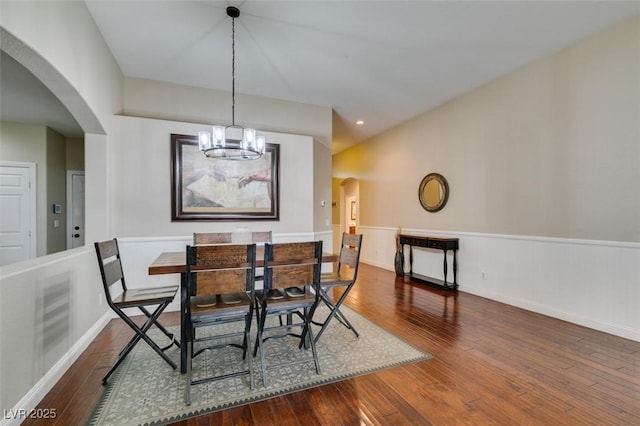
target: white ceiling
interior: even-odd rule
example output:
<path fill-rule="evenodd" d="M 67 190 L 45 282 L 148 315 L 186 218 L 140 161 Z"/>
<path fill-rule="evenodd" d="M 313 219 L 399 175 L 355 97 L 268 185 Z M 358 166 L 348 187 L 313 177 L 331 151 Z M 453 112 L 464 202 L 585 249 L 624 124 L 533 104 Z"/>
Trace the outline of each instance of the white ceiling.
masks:
<path fill-rule="evenodd" d="M 176 1 L 87 0 L 87 6 L 124 74 L 128 76 L 229 91 L 231 87 L 231 19 L 225 13 L 228 4 L 240 7 L 241 15 L 236 21 L 236 91 L 240 93 L 332 107 L 338 120 L 334 124 L 334 152 L 384 131 L 460 95 L 632 16 L 640 13 L 640 1 L 367 1 Z M 1 90 L 5 91 L 4 60 Z M 359 119 L 366 121 L 364 127 L 354 124 Z"/>

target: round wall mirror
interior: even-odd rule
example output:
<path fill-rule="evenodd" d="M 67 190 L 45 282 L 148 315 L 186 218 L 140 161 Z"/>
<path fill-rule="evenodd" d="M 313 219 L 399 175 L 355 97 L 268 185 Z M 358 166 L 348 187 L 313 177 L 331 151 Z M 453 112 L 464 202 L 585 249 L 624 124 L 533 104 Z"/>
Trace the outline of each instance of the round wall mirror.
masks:
<path fill-rule="evenodd" d="M 440 173 L 430 173 L 423 178 L 420 184 L 418 194 L 421 205 L 426 210 L 430 212 L 436 212 L 442 209 L 447 202 L 449 194 L 449 187 L 445 178 Z"/>

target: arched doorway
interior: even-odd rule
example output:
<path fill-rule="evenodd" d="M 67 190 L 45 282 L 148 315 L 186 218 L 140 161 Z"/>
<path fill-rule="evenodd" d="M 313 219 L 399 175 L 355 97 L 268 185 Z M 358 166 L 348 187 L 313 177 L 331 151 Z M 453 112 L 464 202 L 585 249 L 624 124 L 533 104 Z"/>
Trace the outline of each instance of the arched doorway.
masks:
<path fill-rule="evenodd" d="M 84 138 L 88 134 L 104 136 L 106 132 L 96 115 L 80 93 L 60 71 L 38 52 L 8 31 L 0 27 L 0 35 L 3 42 L 0 51 L 2 58 L 2 86 L 11 88 L 10 95 L 3 98 L 3 112 L 1 120 L 21 125 L 32 125 L 56 128 L 41 139 L 28 139 L 29 133 L 16 126 L 11 134 L 11 143 L 15 146 L 25 146 L 31 143 L 49 147 L 54 155 L 43 157 L 32 154 L 38 150 L 30 148 L 13 152 L 13 156 L 20 156 L 22 160 L 39 167 L 37 177 L 30 186 L 37 200 L 33 209 L 36 218 L 26 232 L 33 250 L 29 257 L 22 260 L 54 253 L 84 244 L 70 245 L 68 241 L 70 235 L 85 236 L 84 222 L 84 201 L 77 193 L 72 204 L 66 179 L 71 164 L 75 170 L 84 170 L 85 164 Z M 74 220 L 69 220 L 67 213 L 74 211 Z M 75 120 L 75 125 L 69 124 L 69 120 Z M 10 155 L 7 161 L 15 161 Z"/>
<path fill-rule="evenodd" d="M 341 202 L 340 221 L 340 233 L 345 232 L 356 233 L 360 222 L 359 193 L 359 181 L 355 178 L 345 178 L 340 185 L 340 198 Z M 337 241 L 341 240 L 339 237 Z"/>

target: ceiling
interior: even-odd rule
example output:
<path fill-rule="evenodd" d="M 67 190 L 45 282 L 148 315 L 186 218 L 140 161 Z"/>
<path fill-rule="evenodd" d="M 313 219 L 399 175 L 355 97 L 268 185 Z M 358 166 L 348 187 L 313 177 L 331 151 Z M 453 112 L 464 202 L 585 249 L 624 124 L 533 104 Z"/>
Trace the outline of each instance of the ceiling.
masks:
<path fill-rule="evenodd" d="M 334 110 L 334 153 L 384 131 L 529 63 L 566 47 L 581 39 L 640 13 L 639 1 L 372 1 L 177 1 L 87 0 L 86 4 L 125 76 L 150 79 L 226 91 L 231 90 L 231 19 L 226 14 L 227 5 L 239 6 L 242 15 L 236 21 L 236 92 L 252 95 L 330 107 Z M 33 82 L 12 82 L 15 66 L 2 58 L 2 115 L 12 112 L 13 96 L 23 90 L 33 97 Z M 42 102 L 22 108 L 37 116 L 42 110 Z M 365 125 L 355 125 L 356 120 L 363 120 Z M 4 100 L 10 90 L 12 99 Z"/>

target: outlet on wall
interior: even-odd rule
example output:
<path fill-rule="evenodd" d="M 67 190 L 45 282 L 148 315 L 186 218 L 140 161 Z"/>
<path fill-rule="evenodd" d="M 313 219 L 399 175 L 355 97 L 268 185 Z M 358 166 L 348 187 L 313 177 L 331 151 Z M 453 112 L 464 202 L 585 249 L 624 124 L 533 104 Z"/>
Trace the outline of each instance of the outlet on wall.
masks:
<path fill-rule="evenodd" d="M 486 272 L 484 271 L 481 272 L 482 279 L 485 279 L 486 277 Z"/>

